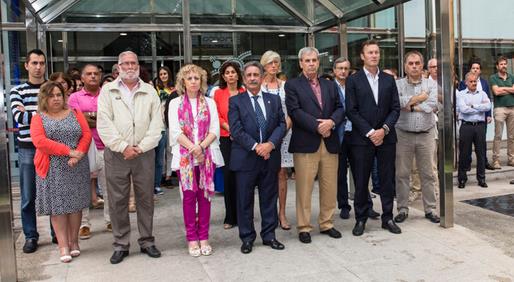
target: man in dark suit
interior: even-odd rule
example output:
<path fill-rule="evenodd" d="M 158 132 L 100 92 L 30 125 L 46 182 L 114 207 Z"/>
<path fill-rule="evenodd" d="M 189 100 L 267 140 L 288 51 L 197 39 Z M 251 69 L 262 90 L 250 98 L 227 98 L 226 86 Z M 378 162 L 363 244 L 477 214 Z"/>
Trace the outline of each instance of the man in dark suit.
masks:
<path fill-rule="evenodd" d="M 296 204 L 297 226 L 299 233 L 299 240 L 303 243 L 311 243 L 310 231 L 313 229 L 310 223 L 311 215 L 311 200 L 315 177 L 319 176 L 320 210 L 318 221 L 321 233 L 334 238 L 341 238 L 341 233 L 334 228 L 333 221 L 333 216 L 336 206 L 338 159 L 338 154 L 340 150 L 340 144 L 338 135 L 335 129 L 344 119 L 344 108 L 340 101 L 336 84 L 332 80 L 318 79 L 319 53 L 317 49 L 312 47 L 304 47 L 299 52 L 299 57 L 302 74 L 298 77 L 287 81 L 285 85 L 287 111 L 293 122 L 291 139 L 289 147 L 289 152 L 293 153 L 296 178 Z"/>
<path fill-rule="evenodd" d="M 400 109 L 398 91 L 393 76 L 380 72 L 378 66 L 380 59 L 380 50 L 377 42 L 373 40 L 363 42 L 360 56 L 364 63 L 363 69 L 348 78 L 346 85 L 346 113 L 354 128 L 349 135 L 347 141 L 350 146 L 350 163 L 355 183 L 354 207 L 356 219 L 356 223 L 352 233 L 356 236 L 362 235 L 364 231 L 369 209 L 368 197 L 369 193 L 368 185 L 374 158 L 377 157 L 380 183 L 380 195 L 383 212 L 381 217 L 382 221 L 382 228 L 387 229 L 392 233 L 399 234 L 402 230 L 393 222 L 393 215 L 395 164 L 396 145 L 397 139 L 395 129 L 395 125 L 399 117 Z"/>
<path fill-rule="evenodd" d="M 233 141 L 231 151 L 230 168 L 235 172 L 237 195 L 237 214 L 240 240 L 242 240 L 241 252 L 247 254 L 251 252 L 256 236 L 253 220 L 254 202 L 254 192 L 256 185 L 259 190 L 259 201 L 261 216 L 261 236 L 263 244 L 277 250 L 284 250 L 284 245 L 275 239 L 275 229 L 278 224 L 277 206 L 278 184 L 278 173 L 281 163 L 280 146 L 286 131 L 286 123 L 279 96 L 261 92 L 261 85 L 264 71 L 262 65 L 257 62 L 248 62 L 243 68 L 243 77 L 247 91 L 238 95 L 231 97 L 229 101 L 229 124 Z"/>

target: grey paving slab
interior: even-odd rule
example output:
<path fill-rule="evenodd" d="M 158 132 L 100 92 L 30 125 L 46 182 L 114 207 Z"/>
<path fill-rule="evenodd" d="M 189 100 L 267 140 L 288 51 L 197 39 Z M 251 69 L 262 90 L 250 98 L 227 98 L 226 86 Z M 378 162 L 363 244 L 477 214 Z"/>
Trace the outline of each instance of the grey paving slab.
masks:
<path fill-rule="evenodd" d="M 493 238 L 485 232 L 475 231 L 457 224 L 454 228 L 445 229 L 424 219 L 420 201 L 414 203 L 407 221 L 401 225 L 403 232 L 400 236 L 389 233 L 380 227 L 380 221 L 369 219 L 365 234 L 360 237 L 351 236 L 354 219 L 344 221 L 336 217 L 335 226 L 344 234 L 341 239 L 332 239 L 320 233 L 316 226 L 312 233 L 313 244 L 303 244 L 298 242 L 296 230 L 285 231 L 277 228 L 277 238 L 286 245 L 285 251 L 276 251 L 264 246 L 258 236 L 253 252 L 248 255 L 241 255 L 237 229 L 223 230 L 222 223 L 224 212 L 223 198 L 218 196 L 213 199 L 210 240 L 215 252 L 211 257 L 192 258 L 187 253 L 180 197 L 177 189 L 165 190 L 165 195 L 157 197 L 154 226 L 157 246 L 162 250 L 163 256 L 155 260 L 139 252 L 135 214 L 131 214 L 132 227 L 130 256 L 118 265 L 111 265 L 108 260 L 112 252 L 112 235 L 104 229 L 101 209 L 91 211 L 93 238 L 81 242 L 82 255 L 68 264 L 59 263 L 57 247 L 49 242 L 48 217 L 40 217 L 38 221 L 41 237 L 41 248 L 34 254 L 24 254 L 20 252 L 23 242 L 23 235 L 17 240 L 19 277 L 21 281 L 514 281 L 514 259 L 506 248 L 513 247 L 498 238 Z M 463 191 L 456 191 L 456 200 L 481 196 L 492 192 L 507 193 L 513 190 L 514 186 L 491 182 L 489 192 L 473 188 Z M 294 182 L 289 181 L 288 208 L 287 212 L 290 222 L 294 224 L 295 189 Z M 456 208 L 475 212 L 475 221 L 484 221 L 484 213 L 495 213 L 457 202 Z M 319 200 L 314 189 L 312 222 L 315 226 Z M 513 223 L 512 218 L 504 215 L 494 215 L 500 221 Z M 258 210 L 256 208 L 256 227 L 259 232 L 260 221 Z M 379 199 L 375 199 L 375 210 L 380 211 Z M 497 232 L 512 229 L 495 226 Z M 466 219 L 468 215 L 459 215 L 465 223 Z"/>

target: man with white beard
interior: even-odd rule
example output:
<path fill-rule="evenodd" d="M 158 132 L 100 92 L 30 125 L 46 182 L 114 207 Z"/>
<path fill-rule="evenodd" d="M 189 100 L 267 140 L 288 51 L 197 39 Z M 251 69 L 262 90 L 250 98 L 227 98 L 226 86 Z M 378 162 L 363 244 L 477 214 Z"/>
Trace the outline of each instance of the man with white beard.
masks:
<path fill-rule="evenodd" d="M 160 252 L 155 246 L 154 239 L 152 234 L 154 206 L 153 195 L 153 184 L 155 152 L 154 148 L 158 145 L 163 127 L 161 115 L 160 100 L 154 88 L 139 78 L 139 65 L 137 55 L 131 51 L 125 51 L 120 54 L 118 59 L 119 77 L 115 80 L 103 86 L 98 102 L 98 111 L 97 130 L 105 146 L 104 157 L 108 197 L 110 202 L 109 209 L 114 240 L 114 252 L 109 261 L 113 264 L 119 263 L 129 254 L 130 242 L 130 223 L 128 211 L 131 178 L 134 185 L 134 193 L 138 205 L 137 214 L 137 220 L 140 237 L 138 241 L 142 253 L 154 258 L 162 256 Z"/>

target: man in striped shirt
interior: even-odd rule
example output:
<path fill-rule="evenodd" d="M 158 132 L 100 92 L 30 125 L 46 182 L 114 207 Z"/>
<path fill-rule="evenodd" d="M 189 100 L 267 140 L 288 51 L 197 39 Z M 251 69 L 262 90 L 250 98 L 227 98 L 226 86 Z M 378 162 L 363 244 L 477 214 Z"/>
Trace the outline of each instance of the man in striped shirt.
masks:
<path fill-rule="evenodd" d="M 32 253 L 37 251 L 39 235 L 37 231 L 37 226 L 35 206 L 36 191 L 34 157 L 35 153 L 35 149 L 30 136 L 30 123 L 33 116 L 37 114 L 37 97 L 40 87 L 45 81 L 45 72 L 46 58 L 44 53 L 38 49 L 34 49 L 28 52 L 24 66 L 28 73 L 28 81 L 13 88 L 10 93 L 9 97 L 14 121 L 18 124 L 19 132 L 17 137 L 20 179 L 21 209 L 21 216 L 23 231 L 26 239 L 23 249 L 23 253 Z"/>

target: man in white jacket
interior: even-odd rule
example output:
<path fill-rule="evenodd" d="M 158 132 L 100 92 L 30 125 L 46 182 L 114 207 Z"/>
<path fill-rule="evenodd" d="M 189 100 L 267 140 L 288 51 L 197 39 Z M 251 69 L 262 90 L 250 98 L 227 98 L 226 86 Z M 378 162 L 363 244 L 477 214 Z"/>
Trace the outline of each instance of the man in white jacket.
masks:
<path fill-rule="evenodd" d="M 130 222 L 128 212 L 128 204 L 131 180 L 134 185 L 134 192 L 138 206 L 137 213 L 138 228 L 140 235 L 138 241 L 142 252 L 147 254 L 151 257 L 160 257 L 161 253 L 155 246 L 154 239 L 152 234 L 154 206 L 153 197 L 153 185 L 155 149 L 160 139 L 163 126 L 160 109 L 160 100 L 154 88 L 139 78 L 139 67 L 137 55 L 131 51 L 125 51 L 120 54 L 118 59 L 119 77 L 114 81 L 103 86 L 98 102 L 98 113 L 97 130 L 106 147 L 104 154 L 107 183 L 107 190 L 110 202 L 109 211 L 111 218 L 114 240 L 114 252 L 110 260 L 113 265 L 122 261 L 129 254 L 130 238 Z"/>

